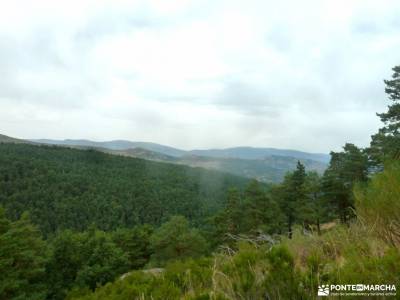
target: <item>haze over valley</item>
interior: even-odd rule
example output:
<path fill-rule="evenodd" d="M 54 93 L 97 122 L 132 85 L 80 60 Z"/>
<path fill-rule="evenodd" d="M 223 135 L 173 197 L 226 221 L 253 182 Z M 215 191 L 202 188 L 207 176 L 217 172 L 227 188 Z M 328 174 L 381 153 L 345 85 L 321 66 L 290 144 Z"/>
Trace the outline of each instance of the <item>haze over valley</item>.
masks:
<path fill-rule="evenodd" d="M 183 150 L 153 143 L 139 142 L 132 142 L 123 140 L 103 142 L 95 142 L 87 140 L 48 140 L 41 139 L 37 140 L 29 140 L 35 143 L 92 148 L 109 153 L 171 163 L 183 164 L 194 167 L 199 167 L 216 170 L 250 178 L 254 178 L 266 182 L 278 182 L 282 181 L 286 173 L 295 169 L 298 161 L 300 161 L 310 170 L 317 171 L 320 175 L 325 170 L 329 161 L 329 155 L 325 154 L 315 154 L 292 150 L 284 150 L 268 148 L 241 147 L 222 149 L 198 150 Z"/>

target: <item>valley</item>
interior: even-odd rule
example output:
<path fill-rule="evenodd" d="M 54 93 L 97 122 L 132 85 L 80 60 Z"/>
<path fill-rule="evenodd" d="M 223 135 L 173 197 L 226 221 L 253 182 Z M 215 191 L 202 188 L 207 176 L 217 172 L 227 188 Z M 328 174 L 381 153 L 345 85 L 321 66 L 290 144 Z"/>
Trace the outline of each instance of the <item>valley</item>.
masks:
<path fill-rule="evenodd" d="M 199 167 L 207 169 L 221 171 L 248 178 L 252 178 L 269 183 L 277 183 L 282 181 L 286 173 L 294 170 L 298 161 L 304 164 L 307 169 L 315 171 L 321 175 L 326 168 L 329 161 L 329 155 L 323 154 L 315 154 L 292 150 L 284 150 L 269 148 L 240 147 L 224 149 L 196 150 L 191 150 L 187 151 L 153 143 L 124 141 L 120 140 L 104 142 L 95 142 L 87 140 L 50 140 L 40 139 L 29 141 L 37 143 L 83 148 L 91 148 L 108 153 L 157 161 L 186 165 L 193 167 Z"/>

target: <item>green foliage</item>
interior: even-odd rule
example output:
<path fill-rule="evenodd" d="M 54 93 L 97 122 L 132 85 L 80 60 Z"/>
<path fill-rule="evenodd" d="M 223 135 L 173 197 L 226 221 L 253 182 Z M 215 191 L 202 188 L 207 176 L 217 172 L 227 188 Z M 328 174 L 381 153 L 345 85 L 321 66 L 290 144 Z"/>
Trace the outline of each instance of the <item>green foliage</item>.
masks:
<path fill-rule="evenodd" d="M 232 234 L 237 234 L 241 232 L 240 221 L 243 219 L 242 196 L 237 189 L 232 189 L 228 192 L 225 209 L 217 216 L 216 222 L 221 234 L 231 233 Z"/>
<path fill-rule="evenodd" d="M 101 288 L 78 299 L 145 299 L 149 298 L 158 299 L 165 293 L 165 299 L 264 299 L 317 299 L 317 286 L 323 284 L 354 284 L 358 283 L 375 284 L 400 284 L 400 248 L 393 238 L 394 231 L 387 235 L 381 232 L 388 232 L 388 224 L 398 224 L 400 215 L 398 211 L 398 194 L 400 175 L 400 169 L 397 163 L 386 168 L 382 174 L 375 175 L 367 186 L 358 185 L 356 195 L 356 207 L 360 220 L 347 225 L 339 225 L 320 235 L 315 234 L 304 235 L 297 231 L 294 232 L 292 239 L 285 238 L 277 245 L 273 246 L 239 243 L 237 252 L 218 253 L 209 259 L 198 259 L 186 261 L 177 261 L 168 265 L 162 274 L 154 275 L 148 272 L 134 272 L 132 276 Z M 393 212 L 389 211 L 393 206 Z M 388 223 L 384 222 L 387 217 Z"/>
<path fill-rule="evenodd" d="M 172 259 L 180 259 L 190 257 L 198 257 L 205 253 L 208 246 L 207 243 L 197 229 L 191 229 L 188 222 L 183 216 L 173 216 L 170 220 L 162 225 L 159 229 L 155 231 L 151 239 L 154 251 L 153 258 L 156 261 L 161 263 Z"/>
<path fill-rule="evenodd" d="M 211 280 L 212 276 L 212 258 L 199 258 L 197 259 L 189 259 L 181 261 L 175 261 L 168 264 L 163 275 L 164 280 L 176 287 L 178 287 L 182 294 L 183 293 L 189 295 L 192 297 L 199 297 L 202 295 L 206 294 L 208 289 L 212 284 Z"/>
<path fill-rule="evenodd" d="M 51 246 L 52 250 L 47 268 L 49 294 L 51 299 L 63 299 L 67 293 L 68 290 L 74 287 L 94 289 L 98 286 L 113 280 L 119 275 L 129 270 L 130 266 L 128 255 L 112 241 L 110 234 L 96 230 L 92 227 L 89 231 L 82 233 L 75 233 L 68 231 L 60 232 L 52 242 Z"/>
<path fill-rule="evenodd" d="M 65 232 L 60 232 L 50 245 L 51 249 L 50 259 L 47 265 L 46 273 L 49 274 L 48 279 L 49 299 L 63 299 L 68 289 L 70 289 L 75 283 L 78 271 L 79 271 L 84 263 L 83 260 L 83 246 L 84 236 L 81 234 L 77 234 L 70 231 L 63 231 Z"/>
<path fill-rule="evenodd" d="M 195 260 L 191 259 L 169 263 L 166 267 L 162 274 L 154 273 L 149 270 L 131 272 L 126 278 L 115 281 L 113 284 L 108 284 L 100 288 L 93 294 L 86 290 L 77 290 L 70 293 L 68 299 L 107 299 L 114 300 L 137 299 L 157 299 L 161 300 L 166 299 L 179 299 L 182 294 L 186 295 L 186 299 L 209 299 L 208 294 L 205 290 L 211 286 L 212 266 L 210 259 L 199 258 Z"/>
<path fill-rule="evenodd" d="M 377 134 L 373 135 L 370 146 L 368 149 L 369 154 L 373 164 L 381 164 L 388 159 L 399 159 L 400 151 L 400 74 L 400 66 L 395 66 L 393 70 L 392 80 L 384 80 L 386 86 L 385 91 L 389 98 L 394 103 L 388 106 L 388 112 L 377 114 L 380 118 L 384 125 Z"/>
<path fill-rule="evenodd" d="M 244 193 L 240 193 L 237 189 L 231 189 L 228 193 L 225 208 L 212 219 L 213 228 L 211 236 L 214 241 L 218 244 L 227 244 L 232 247 L 236 242 L 231 238 L 238 235 L 257 236 L 261 234 L 269 234 L 271 235 L 281 233 L 284 217 L 279 207 L 276 202 L 272 200 L 264 186 L 254 179 L 248 185 Z"/>
<path fill-rule="evenodd" d="M 261 232 L 270 234 L 279 233 L 281 230 L 283 216 L 281 211 L 277 204 L 276 204 L 262 188 L 259 182 L 254 180 L 250 182 L 245 191 L 242 210 L 244 214 L 241 218 L 233 220 L 236 222 L 241 222 L 241 233 L 257 233 Z"/>
<path fill-rule="evenodd" d="M 27 214 L 23 214 L 21 218 L 14 222 L 10 222 L 5 216 L 4 209 L 0 207 L 0 299 L 38 299 L 46 299 L 45 276 L 46 249 L 40 233 L 30 222 Z"/>
<path fill-rule="evenodd" d="M 283 246 L 278 246 L 271 249 L 267 256 L 269 264 L 269 269 L 265 280 L 265 284 L 267 293 L 271 299 L 277 299 L 281 298 L 286 299 L 304 299 L 307 295 L 303 285 L 302 289 L 300 272 L 296 268 L 292 254 Z"/>
<path fill-rule="evenodd" d="M 102 285 L 113 280 L 116 276 L 129 270 L 129 262 L 125 253 L 113 243 L 110 237 L 106 233 L 99 231 L 89 231 L 83 243 L 83 251 L 84 255 L 83 260 L 84 263 L 79 271 L 78 270 L 76 281 L 79 286 L 87 286 L 92 289 L 99 285 Z"/>
<path fill-rule="evenodd" d="M 315 172 L 308 172 L 304 184 L 305 197 L 300 200 L 297 205 L 295 209 L 296 214 L 297 218 L 297 222 L 303 225 L 303 227 L 309 230 L 314 230 L 315 228 L 319 234 L 320 232 L 320 223 L 330 221 L 333 217 L 329 214 L 329 210 L 326 202 L 322 194 L 321 188 L 322 180 L 320 176 Z"/>
<path fill-rule="evenodd" d="M 367 186 L 363 185 L 357 185 L 355 195 L 356 210 L 358 221 L 346 226 L 338 226 L 332 230 L 320 236 L 307 237 L 297 234 L 292 240 L 283 242 L 288 246 L 295 257 L 295 262 L 298 267 L 305 270 L 305 277 L 304 286 L 315 287 L 320 284 L 352 284 L 360 283 L 383 284 L 400 284 L 400 247 L 398 231 L 400 219 L 399 195 L 400 179 L 400 169 L 397 162 L 386 167 L 384 172 L 373 177 Z"/>
<path fill-rule="evenodd" d="M 215 270 L 213 280 L 214 284 L 213 288 L 215 295 L 223 295 L 227 299 L 235 299 L 239 298 L 246 299 L 258 299 L 263 298 L 265 290 L 262 288 L 262 284 L 265 272 L 267 268 L 266 251 L 260 251 L 256 248 L 246 243 L 239 243 L 239 250 L 233 255 L 218 255 L 215 260 L 214 267 Z"/>
<path fill-rule="evenodd" d="M 178 288 L 164 281 L 163 279 L 150 274 L 139 271 L 130 273 L 130 275 L 122 280 L 118 280 L 112 284 L 110 283 L 96 290 L 96 293 L 92 294 L 86 290 L 75 290 L 70 293 L 67 299 L 74 300 L 72 299 L 91 300 L 99 299 L 116 300 L 125 300 L 148 299 L 161 300 L 166 299 L 167 300 L 179 299 L 180 292 Z"/>
<path fill-rule="evenodd" d="M 322 196 L 321 189 L 321 177 L 315 172 L 307 172 L 302 164 L 298 161 L 297 169 L 293 172 L 287 174 L 284 181 L 279 185 L 274 186 L 271 190 L 271 194 L 274 201 L 280 205 L 281 209 L 285 214 L 287 230 L 283 230 L 291 237 L 293 232 L 294 225 L 299 224 L 305 229 L 311 230 L 314 226 L 319 232 L 320 222 L 330 220 L 327 211 L 326 204 Z"/>
<path fill-rule="evenodd" d="M 332 208 L 334 208 L 341 221 L 345 223 L 353 216 L 354 200 L 352 191 L 356 182 L 366 182 L 368 179 L 368 162 L 367 155 L 361 150 L 354 145 L 347 143 L 344 147 L 344 152 L 331 152 L 331 160 L 328 168 L 325 172 L 322 179 L 322 191 L 327 202 L 330 203 Z"/>
<path fill-rule="evenodd" d="M 134 272 L 125 278 L 97 289 L 95 293 L 89 293 L 72 297 L 72 299 L 117 299 L 199 299 L 263 299 L 267 297 L 274 299 L 298 299 L 305 298 L 300 283 L 300 273 L 294 268 L 293 257 L 284 247 L 278 247 L 269 251 L 265 248 L 256 248 L 248 244 L 241 244 L 238 251 L 233 256 L 220 254 L 211 259 L 202 259 L 179 261 L 168 264 L 162 274 L 152 274 L 146 271 Z"/>
<path fill-rule="evenodd" d="M 130 228 L 136 225 L 145 224 L 160 225 L 174 215 L 183 215 L 195 224 L 199 224 L 221 207 L 226 191 L 232 186 L 242 187 L 248 180 L 233 176 L 211 171 L 106 154 L 92 150 L 80 150 L 61 147 L 39 146 L 24 144 L 0 144 L 0 205 L 4 206 L 9 217 L 13 220 L 18 219 L 23 211 L 29 211 L 33 222 L 38 225 L 45 236 L 58 230 L 69 229 L 81 231 L 94 224 L 101 230 L 109 231 L 125 227 Z"/>
<path fill-rule="evenodd" d="M 118 229 L 112 234 L 112 238 L 116 245 L 120 248 L 127 254 L 129 261 L 129 265 L 130 269 L 137 269 L 142 268 L 149 262 L 152 251 L 152 247 L 151 243 L 150 238 L 153 232 L 153 228 L 147 224 L 142 226 L 137 226 L 132 229 L 122 228 Z"/>
<path fill-rule="evenodd" d="M 347 143 L 342 152 L 332 152 L 329 167 L 321 179 L 316 172 L 307 172 L 299 161 L 295 171 L 287 174 L 283 183 L 268 190 L 257 181 L 250 182 L 244 192 L 240 192 L 246 181 L 216 173 L 107 155 L 93 150 L 83 151 L 61 148 L 0 144 L 0 201 L 6 209 L 0 208 L 0 299 L 7 299 L 198 299 L 317 299 L 317 286 L 324 284 L 400 284 L 400 165 L 397 161 L 387 162 L 383 172 L 373 175 L 369 174 L 367 152 Z M 395 66 L 393 80 L 385 81 L 388 95 L 395 103 L 388 112 L 379 115 L 386 125 L 379 133 L 383 142 L 368 150 L 369 158 L 374 159 L 371 150 L 378 150 L 379 159 L 396 156 L 400 119 L 398 111 L 400 68 Z M 24 210 L 29 211 L 49 240 L 43 242 L 40 232 L 30 222 Z M 337 215 L 344 224 L 330 223 L 332 229 L 320 228 L 320 223 L 332 220 Z M 273 235 L 274 240 L 259 242 L 266 234 Z M 210 244 L 220 251 L 210 255 Z M 275 235 L 285 233 L 284 226 L 288 229 L 289 237 Z M 354 210 L 357 218 L 348 222 Z M 237 187 L 230 190 L 225 197 L 229 184 Z M 219 210 L 211 222 L 205 221 Z M 164 267 L 149 270 L 150 266 Z M 311 230 L 316 225 L 317 234 Z"/>
<path fill-rule="evenodd" d="M 305 184 L 306 178 L 306 174 L 304 166 L 298 161 L 297 168 L 294 172 L 286 174 L 283 184 L 281 185 L 281 189 L 280 194 L 282 198 L 279 202 L 284 213 L 285 213 L 287 220 L 287 231 L 290 238 L 292 234 L 292 227 L 297 220 L 296 207 L 298 207 L 298 204 L 305 201 L 306 197 Z"/>
<path fill-rule="evenodd" d="M 398 248 L 400 248 L 400 169 L 400 163 L 396 161 L 386 166 L 384 172 L 374 176 L 367 188 L 363 188 L 362 186 L 358 186 L 355 192 L 356 198 L 356 206 L 358 218 L 363 222 L 370 224 L 374 224 L 373 229 L 374 233 L 381 238 L 385 239 L 385 241 Z"/>

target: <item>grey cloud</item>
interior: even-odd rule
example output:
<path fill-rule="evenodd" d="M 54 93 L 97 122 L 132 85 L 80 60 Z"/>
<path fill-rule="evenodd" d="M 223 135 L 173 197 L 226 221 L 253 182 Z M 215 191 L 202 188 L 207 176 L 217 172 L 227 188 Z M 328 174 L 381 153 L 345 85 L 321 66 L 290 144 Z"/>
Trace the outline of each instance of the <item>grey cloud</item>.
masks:
<path fill-rule="evenodd" d="M 284 102 L 277 102 L 276 99 L 272 99 L 270 92 L 266 89 L 261 89 L 258 87 L 239 81 L 229 81 L 225 83 L 223 91 L 214 99 L 213 103 L 227 109 L 231 109 L 245 115 L 256 116 L 264 115 L 264 116 L 272 118 L 278 118 L 280 113 L 280 108 L 284 107 Z"/>
<path fill-rule="evenodd" d="M 84 72 L 85 60 L 84 51 L 80 48 L 72 46 L 72 51 L 71 55 L 74 59 L 64 57 L 62 52 L 67 50 L 62 49 L 58 43 L 57 33 L 50 29 L 42 28 L 34 29 L 30 35 L 23 39 L 11 36 L 0 36 L 0 73 L 2 80 L 0 83 L 0 102 L 12 101 L 16 104 L 21 103 L 29 103 L 35 105 L 52 107 L 56 109 L 66 108 L 70 108 L 74 109 L 85 106 L 86 97 L 96 94 L 101 88 L 100 83 L 92 78 Z"/>
<path fill-rule="evenodd" d="M 349 138 L 365 146 L 370 136 L 379 126 L 374 112 L 383 110 L 387 104 L 382 81 L 390 75 L 390 68 L 399 62 L 398 58 L 400 23 L 395 6 L 378 13 L 364 10 L 354 4 L 356 12 L 346 24 L 315 24 L 316 19 L 298 18 L 299 24 L 289 21 L 283 6 L 279 6 L 271 13 L 267 8 L 275 3 L 264 4 L 263 9 L 252 3 L 238 4 L 238 14 L 249 14 L 250 19 L 262 20 L 254 30 L 254 40 L 249 42 L 251 47 L 245 45 L 232 49 L 223 44 L 225 33 L 232 34 L 235 24 L 220 24 L 226 14 L 236 6 L 230 2 L 197 2 L 191 7 L 176 14 L 159 16 L 144 4 L 136 10 L 130 10 L 124 5 L 114 4 L 97 11 L 87 13 L 82 24 L 60 23 L 32 26 L 32 30 L 22 33 L 3 30 L 0 39 L 0 105 L 11 108 L 10 119 L 22 104 L 28 104 L 32 107 L 42 107 L 61 114 L 74 109 L 75 119 L 65 117 L 64 129 L 71 125 L 78 131 L 89 119 L 93 120 L 93 128 L 85 128 L 85 133 L 102 137 L 103 123 L 107 123 L 107 138 L 113 139 L 122 132 L 127 134 L 126 139 L 133 138 L 139 133 L 151 140 L 165 130 L 170 131 L 169 144 L 185 147 L 185 137 L 201 133 L 204 144 L 195 146 L 202 148 L 232 144 L 239 140 L 245 144 L 322 151 L 338 148 Z M 107 57 L 94 59 L 93 55 L 99 43 L 106 46 L 108 39 L 129 38 L 132 31 L 151 32 L 160 37 L 182 31 L 195 21 L 209 25 L 212 31 L 201 32 L 201 25 L 197 26 L 191 43 L 195 43 L 201 34 L 214 36 L 215 45 L 197 45 L 206 52 L 214 52 L 210 61 L 225 64 L 227 71 L 211 73 L 209 78 L 202 78 L 204 71 L 200 68 L 201 78 L 178 78 L 178 84 L 170 89 L 166 78 L 164 87 L 157 86 L 153 79 L 142 66 L 137 70 L 113 68 L 112 62 L 119 53 L 107 53 Z M 211 107 L 212 127 L 205 115 L 201 123 L 179 121 L 182 103 L 190 105 L 190 112 L 207 111 L 204 107 Z M 58 137 L 71 138 L 54 126 L 49 126 L 51 119 L 42 129 L 36 128 L 38 138 L 41 131 Z M 154 38 L 148 45 L 152 53 L 149 57 L 162 57 L 164 48 Z M 21 133 L 30 121 L 23 121 L 20 126 L 14 122 L 15 133 Z M 303 2 L 298 6 L 291 4 L 301 14 L 309 10 Z M 140 99 L 139 103 L 118 104 L 119 96 L 128 102 L 132 99 Z M 178 65 L 181 59 L 168 52 L 165 59 L 174 59 Z M 169 113 L 177 112 L 176 116 L 165 116 L 165 106 L 172 108 Z M 143 107 L 147 100 L 161 104 Z M 219 86 L 221 90 L 206 89 L 211 85 Z M 103 108 L 95 106 L 102 101 L 106 102 Z M 218 138 L 207 137 L 218 131 Z M 234 138 L 230 137 L 232 130 L 238 133 Z M 182 75 L 174 73 L 171 69 L 171 77 Z M 103 59 L 111 64 L 102 65 Z M 122 87 L 112 84 L 122 82 Z M 189 42 L 182 39 L 182 45 Z M 40 12 L 45 15 L 52 12 Z"/>
<path fill-rule="evenodd" d="M 268 32 L 266 39 L 266 44 L 268 45 L 272 45 L 277 51 L 281 52 L 285 52 L 289 51 L 292 47 L 293 45 L 292 38 L 288 29 L 287 26 L 276 26 L 271 30 Z"/>
<path fill-rule="evenodd" d="M 354 24 L 353 23 L 352 29 L 355 33 L 366 34 L 375 34 L 379 33 L 382 29 L 376 23 L 369 21 L 361 21 L 363 22 L 358 22 Z"/>
<path fill-rule="evenodd" d="M 212 11 L 213 6 L 208 3 L 193 3 L 193 8 L 178 14 L 170 14 L 154 17 L 148 3 L 145 1 L 138 7 L 133 7 L 126 5 L 111 7 L 107 7 L 93 15 L 90 16 L 85 24 L 75 35 L 77 42 L 92 42 L 98 40 L 107 36 L 111 36 L 126 33 L 136 29 L 166 29 L 186 22 L 204 18 Z"/>
<path fill-rule="evenodd" d="M 149 17 L 138 14 L 134 15 L 130 12 L 125 11 L 112 14 L 104 14 L 91 18 L 75 35 L 75 39 L 77 43 L 93 43 L 105 37 L 110 36 L 127 33 L 135 29 L 153 28 L 167 26 L 168 23 L 160 20 L 154 20 Z"/>

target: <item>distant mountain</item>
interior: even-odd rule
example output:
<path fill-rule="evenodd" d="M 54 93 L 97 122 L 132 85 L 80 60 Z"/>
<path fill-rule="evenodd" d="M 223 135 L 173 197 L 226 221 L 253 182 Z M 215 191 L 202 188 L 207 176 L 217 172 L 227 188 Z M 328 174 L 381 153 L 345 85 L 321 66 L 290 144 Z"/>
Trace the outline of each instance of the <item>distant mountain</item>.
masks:
<path fill-rule="evenodd" d="M 175 163 L 178 163 L 180 160 L 180 158 L 173 156 L 168 155 L 158 152 L 151 151 L 143 148 L 131 148 L 133 149 L 121 150 L 115 150 L 105 151 L 114 154 L 139 158 L 156 161 Z"/>
<path fill-rule="evenodd" d="M 20 139 L 14 138 L 4 135 L 0 134 L 0 143 L 27 143 L 27 141 Z"/>
<path fill-rule="evenodd" d="M 191 150 L 187 151 L 159 144 L 147 142 L 135 142 L 123 140 L 117 140 L 101 142 L 97 142 L 89 140 L 74 140 L 70 139 L 62 140 L 37 139 L 29 141 L 40 143 L 50 144 L 76 146 L 80 146 L 104 148 L 112 150 L 126 150 L 134 148 L 141 148 L 143 149 L 161 153 L 169 156 L 180 157 L 187 155 L 192 155 L 208 157 L 221 158 L 257 159 L 263 159 L 270 156 L 280 156 L 291 157 L 299 159 L 308 159 L 328 163 L 330 158 L 329 154 L 315 153 L 311 153 L 294 150 L 279 149 L 273 148 L 240 147 L 221 149 Z"/>
<path fill-rule="evenodd" d="M 67 146 L 77 148 L 93 148 L 100 151 L 119 155 L 139 158 L 156 161 L 170 163 L 186 165 L 193 167 L 198 167 L 225 172 L 249 178 L 255 178 L 261 181 L 268 182 L 278 182 L 282 181 L 286 173 L 295 169 L 298 160 L 304 164 L 307 170 L 312 170 L 322 173 L 326 168 L 330 158 L 328 154 L 310 153 L 293 150 L 285 150 L 270 148 L 239 147 L 223 149 L 195 150 L 187 151 L 154 143 L 119 140 L 100 142 L 96 142 L 88 140 L 53 140 L 42 139 L 38 140 L 29 140 L 37 143 L 59 145 Z"/>
<path fill-rule="evenodd" d="M 313 160 L 325 163 L 329 162 L 330 157 L 328 154 L 316 153 L 310 153 L 294 150 L 290 150 L 271 148 L 240 147 L 233 148 L 221 149 L 197 150 L 193 150 L 189 152 L 196 155 L 211 157 L 224 158 L 256 159 L 263 159 L 267 157 L 274 156 L 279 156 L 290 157 L 300 159 L 304 159 Z"/>
<path fill-rule="evenodd" d="M 268 156 L 263 159 L 250 159 L 230 158 L 210 157 L 194 155 L 185 155 L 181 157 L 175 157 L 139 148 L 124 150 L 105 150 L 105 152 L 126 156 L 133 157 L 162 162 L 178 164 L 224 172 L 248 178 L 254 178 L 260 181 L 272 183 L 281 182 L 287 172 L 295 169 L 297 161 L 301 161 L 305 166 L 307 170 L 312 170 L 322 174 L 327 165 L 325 163 L 308 159 L 302 159 L 286 156 Z"/>
<path fill-rule="evenodd" d="M 226 172 L 240 176 L 250 178 L 255 178 L 260 181 L 269 182 L 281 182 L 287 172 L 295 169 L 298 160 L 305 164 L 306 170 L 318 171 L 321 175 L 327 166 L 325 163 L 308 159 L 301 159 L 293 157 L 276 155 L 272 156 L 268 156 L 262 159 L 251 159 L 229 158 L 208 157 L 191 155 L 193 156 L 185 156 L 180 159 L 178 163 L 195 167 L 199 167 Z"/>
<path fill-rule="evenodd" d="M 162 145 L 154 143 L 146 142 L 135 142 L 123 140 L 117 140 L 101 142 L 97 142 L 88 140 L 73 140 L 71 139 L 61 140 L 39 139 L 29 140 L 37 143 L 50 144 L 60 145 L 77 146 L 81 146 L 99 148 L 104 148 L 112 150 L 125 150 L 135 148 L 140 148 L 172 156 L 178 157 L 184 155 L 186 151 L 167 146 Z"/>

